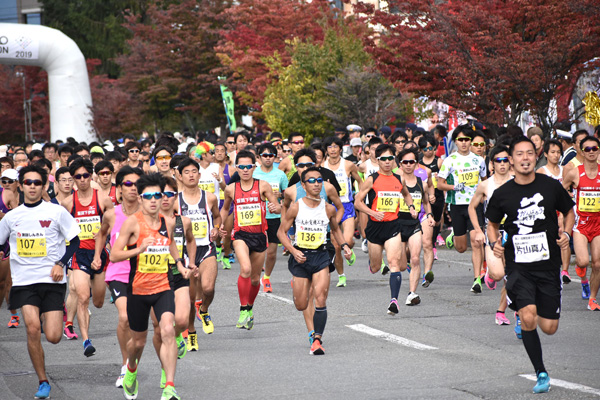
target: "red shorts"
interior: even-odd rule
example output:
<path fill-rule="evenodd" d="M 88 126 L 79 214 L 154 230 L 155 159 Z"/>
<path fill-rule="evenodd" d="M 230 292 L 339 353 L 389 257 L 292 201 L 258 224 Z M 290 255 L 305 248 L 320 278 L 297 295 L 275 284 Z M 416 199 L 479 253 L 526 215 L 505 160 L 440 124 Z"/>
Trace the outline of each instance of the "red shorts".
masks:
<path fill-rule="evenodd" d="M 590 244 L 594 238 L 600 235 L 600 217 L 582 217 L 580 216 L 576 222 L 573 230 L 580 233 L 586 237 Z"/>

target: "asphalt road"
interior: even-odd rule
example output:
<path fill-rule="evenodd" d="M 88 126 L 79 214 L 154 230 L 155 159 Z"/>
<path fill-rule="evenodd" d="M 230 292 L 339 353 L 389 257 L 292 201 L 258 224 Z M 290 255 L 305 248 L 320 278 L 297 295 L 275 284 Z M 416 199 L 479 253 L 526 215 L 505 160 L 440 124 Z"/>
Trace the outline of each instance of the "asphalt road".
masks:
<path fill-rule="evenodd" d="M 472 279 L 469 254 L 440 249 L 434 266 L 435 280 L 428 289 L 419 288 L 422 304 L 411 307 L 403 305 L 408 289 L 408 273 L 403 273 L 399 315 L 391 316 L 386 313 L 389 300 L 388 278 L 367 272 L 367 256 L 358 248 L 356 265 L 346 268 L 349 286 L 336 289 L 337 274 L 333 273 L 328 302 L 328 320 L 324 338 L 325 356 L 310 356 L 308 337 L 302 316 L 291 303 L 292 295 L 287 259 L 280 255 L 272 277 L 273 295 L 260 294 L 255 304 L 255 327 L 250 331 L 235 329 L 239 308 L 236 284 L 238 273 L 236 262 L 229 271 L 219 270 L 215 300 L 210 309 L 216 332 L 211 335 L 199 334 L 200 351 L 189 353 L 177 364 L 176 387 L 183 399 L 237 399 L 256 398 L 291 399 L 496 399 L 525 399 L 534 397 L 531 390 L 535 383 L 525 377 L 534 373 L 521 341 L 513 334 L 514 315 L 507 313 L 511 326 L 496 326 L 494 319 L 501 292 L 485 289 L 479 296 L 469 292 Z M 573 282 L 563 290 L 563 312 L 558 333 L 551 337 L 540 333 L 546 367 L 552 380 L 552 389 L 543 399 L 583 399 L 600 397 L 598 335 L 600 314 L 587 311 L 579 283 Z M 120 369 L 120 355 L 115 332 L 117 319 L 116 308 L 107 300 L 102 309 L 92 308 L 90 335 L 97 350 L 94 357 L 84 358 L 82 341 L 62 341 L 54 346 L 43 340 L 53 399 L 123 399 L 122 390 L 113 386 Z M 0 399 L 31 399 L 37 388 L 37 380 L 27 354 L 25 328 L 8 329 L 9 312 L 3 308 L 0 314 Z M 151 343 L 151 331 L 138 374 L 140 384 L 139 399 L 160 399 L 160 365 Z"/>

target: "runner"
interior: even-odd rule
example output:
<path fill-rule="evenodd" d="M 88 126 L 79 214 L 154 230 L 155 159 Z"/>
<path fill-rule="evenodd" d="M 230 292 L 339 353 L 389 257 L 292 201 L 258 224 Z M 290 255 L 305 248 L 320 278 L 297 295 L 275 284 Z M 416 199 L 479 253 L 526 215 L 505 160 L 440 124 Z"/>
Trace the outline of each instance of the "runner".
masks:
<path fill-rule="evenodd" d="M 284 172 L 289 181 L 296 170 L 294 164 L 293 158 L 295 154 L 299 151 L 304 148 L 305 143 L 303 134 L 298 133 L 291 133 L 288 138 L 287 147 L 288 145 L 292 152 L 286 152 L 284 147 L 284 157 L 280 163 L 278 168 Z"/>
<path fill-rule="evenodd" d="M 112 163 L 108 161 L 101 160 L 94 166 L 94 170 L 97 176 L 97 182 L 99 186 L 98 192 L 100 196 L 100 198 L 109 197 L 114 207 L 119 203 L 117 199 L 117 186 L 112 183 L 114 172 L 114 167 Z"/>
<path fill-rule="evenodd" d="M 155 161 L 155 165 L 149 169 L 154 172 L 158 172 L 165 176 L 172 176 L 172 171 L 170 167 L 170 162 L 173 156 L 173 151 L 170 147 L 166 146 L 160 146 L 155 149 L 153 153 L 153 157 Z"/>
<path fill-rule="evenodd" d="M 0 259 L 0 308 L 9 290 L 10 282 L 10 244 L 8 240 L 0 246 L 0 251 L 3 255 Z M 4 188 L 6 186 L 15 184 L 15 180 L 4 176 L 0 179 L 3 187 L 0 190 L 0 220 L 4 218 L 9 211 L 18 207 L 18 199 L 12 191 Z M 19 317 L 16 313 L 12 315 L 8 325 L 9 328 L 16 328 L 19 324 Z M 16 176 L 16 180 L 18 183 L 18 176 Z"/>
<path fill-rule="evenodd" d="M 84 355 L 88 357 L 94 355 L 96 350 L 88 336 L 90 318 L 88 309 L 90 297 L 90 287 L 92 292 L 93 305 L 97 308 L 103 307 L 106 286 L 104 280 L 108 253 L 103 251 L 103 265 L 99 270 L 95 270 L 90 267 L 94 257 L 95 242 L 94 236 L 100 229 L 103 214 L 114 207 L 109 197 L 99 198 L 97 190 L 90 186 L 93 166 L 91 161 L 83 158 L 78 158 L 71 163 L 69 170 L 79 188 L 61 204 L 75 217 L 80 227 L 79 239 L 81 243 L 75 254 L 71 265 L 75 291 L 77 296 L 77 318 L 81 335 L 83 339 Z M 68 320 L 65 324 L 72 325 L 72 321 Z"/>
<path fill-rule="evenodd" d="M 36 399 L 49 399 L 51 389 L 45 369 L 45 354 L 41 343 L 42 321 L 44 333 L 48 342 L 56 345 L 61 339 L 64 300 L 66 289 L 65 266 L 74 254 L 79 245 L 79 228 L 74 219 L 64 208 L 42 200 L 43 187 L 47 181 L 47 175 L 44 169 L 34 166 L 25 166 L 20 170 L 19 180 L 25 199 L 24 204 L 7 213 L 0 222 L 0 244 L 10 240 L 10 260 L 13 284 L 10 294 L 10 305 L 15 308 L 20 308 L 27 328 L 27 346 L 32 364 L 39 380 L 38 390 L 35 394 Z M 70 244 L 65 248 L 66 239 Z"/>
<path fill-rule="evenodd" d="M 278 236 L 282 243 L 290 250 L 291 256 L 288 261 L 289 269 L 293 276 L 293 282 L 294 302 L 297 309 L 303 311 L 308 307 L 310 299 L 309 293 L 311 288 L 315 298 L 315 310 L 313 319 L 314 331 L 314 340 L 311 345 L 310 355 L 323 355 L 322 339 L 327 319 L 327 312 L 326 303 L 330 279 L 329 267 L 332 262 L 325 246 L 331 229 L 331 233 L 344 249 L 346 260 L 351 258 L 351 250 L 348 244 L 343 243 L 343 237 L 336 220 L 336 209 L 320 197 L 323 184 L 323 180 L 319 171 L 315 166 L 305 170 L 301 175 L 302 186 L 307 194 L 304 198 L 294 202 L 286 212 L 278 232 Z M 296 234 L 294 244 L 288 239 L 287 232 L 291 227 L 293 223 L 296 227 Z"/>
<path fill-rule="evenodd" d="M 229 184 L 231 178 L 230 175 L 230 163 L 228 158 L 225 144 L 221 142 L 215 144 L 215 161 L 220 167 L 220 171 L 224 179 L 225 186 Z M 223 254 L 232 254 L 230 238 L 221 239 L 220 234 L 216 240 L 217 263 L 224 262 Z M 221 209 L 224 198 L 224 187 L 219 193 L 219 210 Z"/>
<path fill-rule="evenodd" d="M 376 154 L 376 148 L 384 142 L 378 137 L 366 135 L 368 140 L 367 145 L 365 148 L 365 153 L 369 158 L 358 166 L 358 171 L 362 176 L 363 182 L 371 175 L 379 170 L 379 166 Z M 368 222 L 368 215 L 360 212 L 355 205 L 355 208 L 358 213 L 360 233 L 363 239 L 361 248 L 366 254 L 368 251 L 368 245 L 364 230 Z M 368 197 L 364 201 L 369 202 Z"/>
<path fill-rule="evenodd" d="M 135 141 L 129 141 L 125 146 L 125 150 L 128 154 L 127 163 L 130 167 L 143 169 L 143 162 L 140 160 L 141 144 Z"/>
<path fill-rule="evenodd" d="M 240 181 L 226 187 L 224 204 L 221 210 L 221 221 L 227 217 L 230 204 L 234 204 L 234 225 L 231 235 L 233 246 L 240 264 L 240 274 L 238 278 L 238 289 L 240 300 L 240 314 L 236 327 L 251 330 L 254 323 L 253 308 L 254 302 L 260 288 L 260 275 L 268 246 L 266 233 L 267 228 L 265 198 L 269 202 L 268 207 L 270 212 L 276 214 L 281 212 L 281 207 L 274 196 L 271 186 L 266 182 L 254 179 L 252 175 L 255 168 L 256 158 L 250 151 L 242 150 L 236 155 L 236 169 L 240 177 Z M 221 226 L 220 232 L 223 238 L 228 232 Z"/>
<path fill-rule="evenodd" d="M 523 344 L 532 363 L 537 376 L 537 382 L 533 389 L 534 393 L 547 392 L 550 388 L 550 379 L 543 363 L 541 345 L 537 330 L 538 324 L 544 333 L 551 335 L 557 332 L 561 306 L 560 247 L 568 246 L 570 235 L 559 228 L 556 211 L 562 212 L 565 216 L 567 227 L 572 227 L 574 221 L 573 202 L 557 181 L 544 175 L 535 173 L 535 146 L 526 136 L 519 136 L 510 144 L 509 157 L 514 169 L 515 177 L 495 190 L 488 204 L 486 215 L 489 220 L 487 231 L 490 244 L 496 257 L 505 259 L 507 280 L 506 285 L 510 308 L 518 312 L 521 322 Z M 503 248 L 499 227 L 506 214 L 504 225 L 507 236 L 506 243 Z"/>
<path fill-rule="evenodd" d="M 600 307 L 596 300 L 600 284 L 600 183 L 599 179 L 600 167 L 597 161 L 600 147 L 600 140 L 592 136 L 588 136 L 580 141 L 579 147 L 584 156 L 583 163 L 576 168 L 572 169 L 564 175 L 563 186 L 566 189 L 573 186 L 575 195 L 577 216 L 575 226 L 573 230 L 573 241 L 577 264 L 576 271 L 582 282 L 582 298 L 588 298 L 588 309 L 594 311 L 600 311 Z M 589 281 L 586 279 L 587 267 L 590 262 L 590 252 L 592 272 Z M 588 251 L 588 242 L 590 246 L 590 251 Z"/>
<path fill-rule="evenodd" d="M 274 168 L 273 163 L 277 154 L 276 148 L 270 143 L 265 143 L 258 147 L 258 152 L 260 159 L 260 167 L 255 169 L 253 174 L 253 178 L 268 182 L 272 188 L 275 198 L 280 202 L 284 192 L 288 186 L 288 179 L 283 171 Z M 277 257 L 277 249 L 280 241 L 277 235 L 281 220 L 281 214 L 274 214 L 267 210 L 266 219 L 267 217 L 267 236 L 269 245 L 267 251 L 265 261 L 263 277 L 261 281 L 265 293 L 272 293 L 272 287 L 270 277 L 275 265 Z"/>
<path fill-rule="evenodd" d="M 395 163 L 394 146 L 387 144 L 377 146 L 376 155 L 379 166 L 379 171 L 374 173 L 366 179 L 355 199 L 355 208 L 370 217 L 365 230 L 369 253 L 369 272 L 374 273 L 380 271 L 383 254 L 383 250 L 385 249 L 390 271 L 390 281 L 391 299 L 388 309 L 388 313 L 394 315 L 398 313 L 398 297 L 401 285 L 401 272 L 406 269 L 406 265 L 401 265 L 402 248 L 401 227 L 398 221 L 398 214 L 400 203 L 400 197 L 402 196 L 408 208 L 412 218 L 417 218 L 417 213 L 413 201 L 406 187 L 402 184 L 400 176 L 391 173 Z M 368 195 L 370 207 L 364 203 Z"/>
<path fill-rule="evenodd" d="M 162 345 L 160 351 L 160 359 L 166 375 L 166 382 L 161 399 L 180 399 L 175 390 L 174 383 L 177 355 L 174 324 L 174 295 L 169 282 L 168 254 L 177 260 L 177 267 L 183 278 L 187 279 L 193 271 L 186 268 L 182 259 L 178 257 L 176 242 L 172 240 L 175 226 L 174 221 L 167 221 L 160 213 L 160 201 L 164 197 L 165 181 L 161 173 L 140 176 L 135 184 L 141 199 L 141 209 L 124 222 L 109 259 L 114 263 L 129 259 L 131 267 L 129 284 L 127 290 L 127 315 L 130 327 L 131 338 L 127 345 L 128 355 L 127 371 L 123 381 L 125 399 L 136 399 L 138 394 L 137 371 L 146 341 L 148 326 L 148 319 L 152 309 L 159 323 Z"/>

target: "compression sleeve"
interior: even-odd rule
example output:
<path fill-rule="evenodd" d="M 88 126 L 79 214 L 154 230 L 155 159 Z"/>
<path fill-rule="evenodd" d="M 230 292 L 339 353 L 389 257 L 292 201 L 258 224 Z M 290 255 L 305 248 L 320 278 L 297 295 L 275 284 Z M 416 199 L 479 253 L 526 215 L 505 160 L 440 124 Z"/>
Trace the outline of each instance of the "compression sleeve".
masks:
<path fill-rule="evenodd" d="M 74 238 L 70 240 L 69 244 L 66 248 L 65 254 L 63 256 L 60 261 L 64 264 L 62 265 L 67 265 L 68 261 L 72 258 L 76 251 L 79 247 L 80 243 L 80 240 L 78 236 L 75 236 Z"/>

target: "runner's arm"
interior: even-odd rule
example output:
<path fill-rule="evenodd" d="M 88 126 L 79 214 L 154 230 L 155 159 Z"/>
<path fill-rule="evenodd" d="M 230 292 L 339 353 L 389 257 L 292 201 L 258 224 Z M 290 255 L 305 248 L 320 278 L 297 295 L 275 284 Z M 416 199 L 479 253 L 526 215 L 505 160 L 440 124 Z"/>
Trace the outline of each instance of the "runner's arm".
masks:
<path fill-rule="evenodd" d="M 345 210 L 343 204 L 340 199 L 338 192 L 333 185 L 329 184 L 329 183 L 324 181 L 325 189 L 328 198 L 333 204 L 337 210 L 337 221 L 341 221 L 344 215 Z"/>
<path fill-rule="evenodd" d="M 143 252 L 147 246 L 142 246 L 127 250 L 126 248 L 128 245 L 132 245 L 136 243 L 139 232 L 139 226 L 135 216 L 130 216 L 123 224 L 118 237 L 112 249 L 110 256 L 110 261 L 114 263 L 126 260 L 135 257 Z"/>
<path fill-rule="evenodd" d="M 282 217 L 280 226 L 277 232 L 277 236 L 283 246 L 291 252 L 293 249 L 297 251 L 293 246 L 290 239 L 288 238 L 287 233 L 293 224 L 298 212 L 298 205 L 296 201 L 295 203 L 290 205 L 290 206 Z"/>
<path fill-rule="evenodd" d="M 344 253 L 345 258 L 349 259 L 351 257 L 352 251 L 347 243 L 344 242 L 344 238 L 337 219 L 335 210 L 332 206 L 327 204 L 326 207 L 327 215 L 328 215 L 331 234 L 336 243 L 340 245 L 345 244 L 345 245 L 342 249 Z"/>
<path fill-rule="evenodd" d="M 190 268 L 196 267 L 195 266 L 196 245 L 195 238 L 193 232 L 191 220 L 188 217 L 182 216 L 182 219 L 186 244 L 186 249 L 188 257 L 190 260 Z"/>
<path fill-rule="evenodd" d="M 482 203 L 485 198 L 485 192 L 487 185 L 485 182 L 478 185 L 475 192 L 473 197 L 470 202 L 468 206 L 468 214 L 475 232 L 477 242 L 481 244 L 485 241 L 485 236 L 482 231 L 477 217 L 476 208 Z"/>
<path fill-rule="evenodd" d="M 115 221 L 115 213 L 114 208 L 105 213 L 103 217 L 102 222 L 100 229 L 97 233 L 95 239 L 95 250 L 94 257 L 92 263 L 92 268 L 96 270 L 100 269 L 101 263 L 101 253 L 104 248 L 105 247 L 108 235 Z"/>
<path fill-rule="evenodd" d="M 354 203 L 355 209 L 366 214 L 370 216 L 374 216 L 375 211 L 371 210 L 365 203 L 364 200 L 370 190 L 372 189 L 373 181 L 372 177 L 368 177 L 363 183 L 360 188 L 359 192 L 356 194 Z"/>

